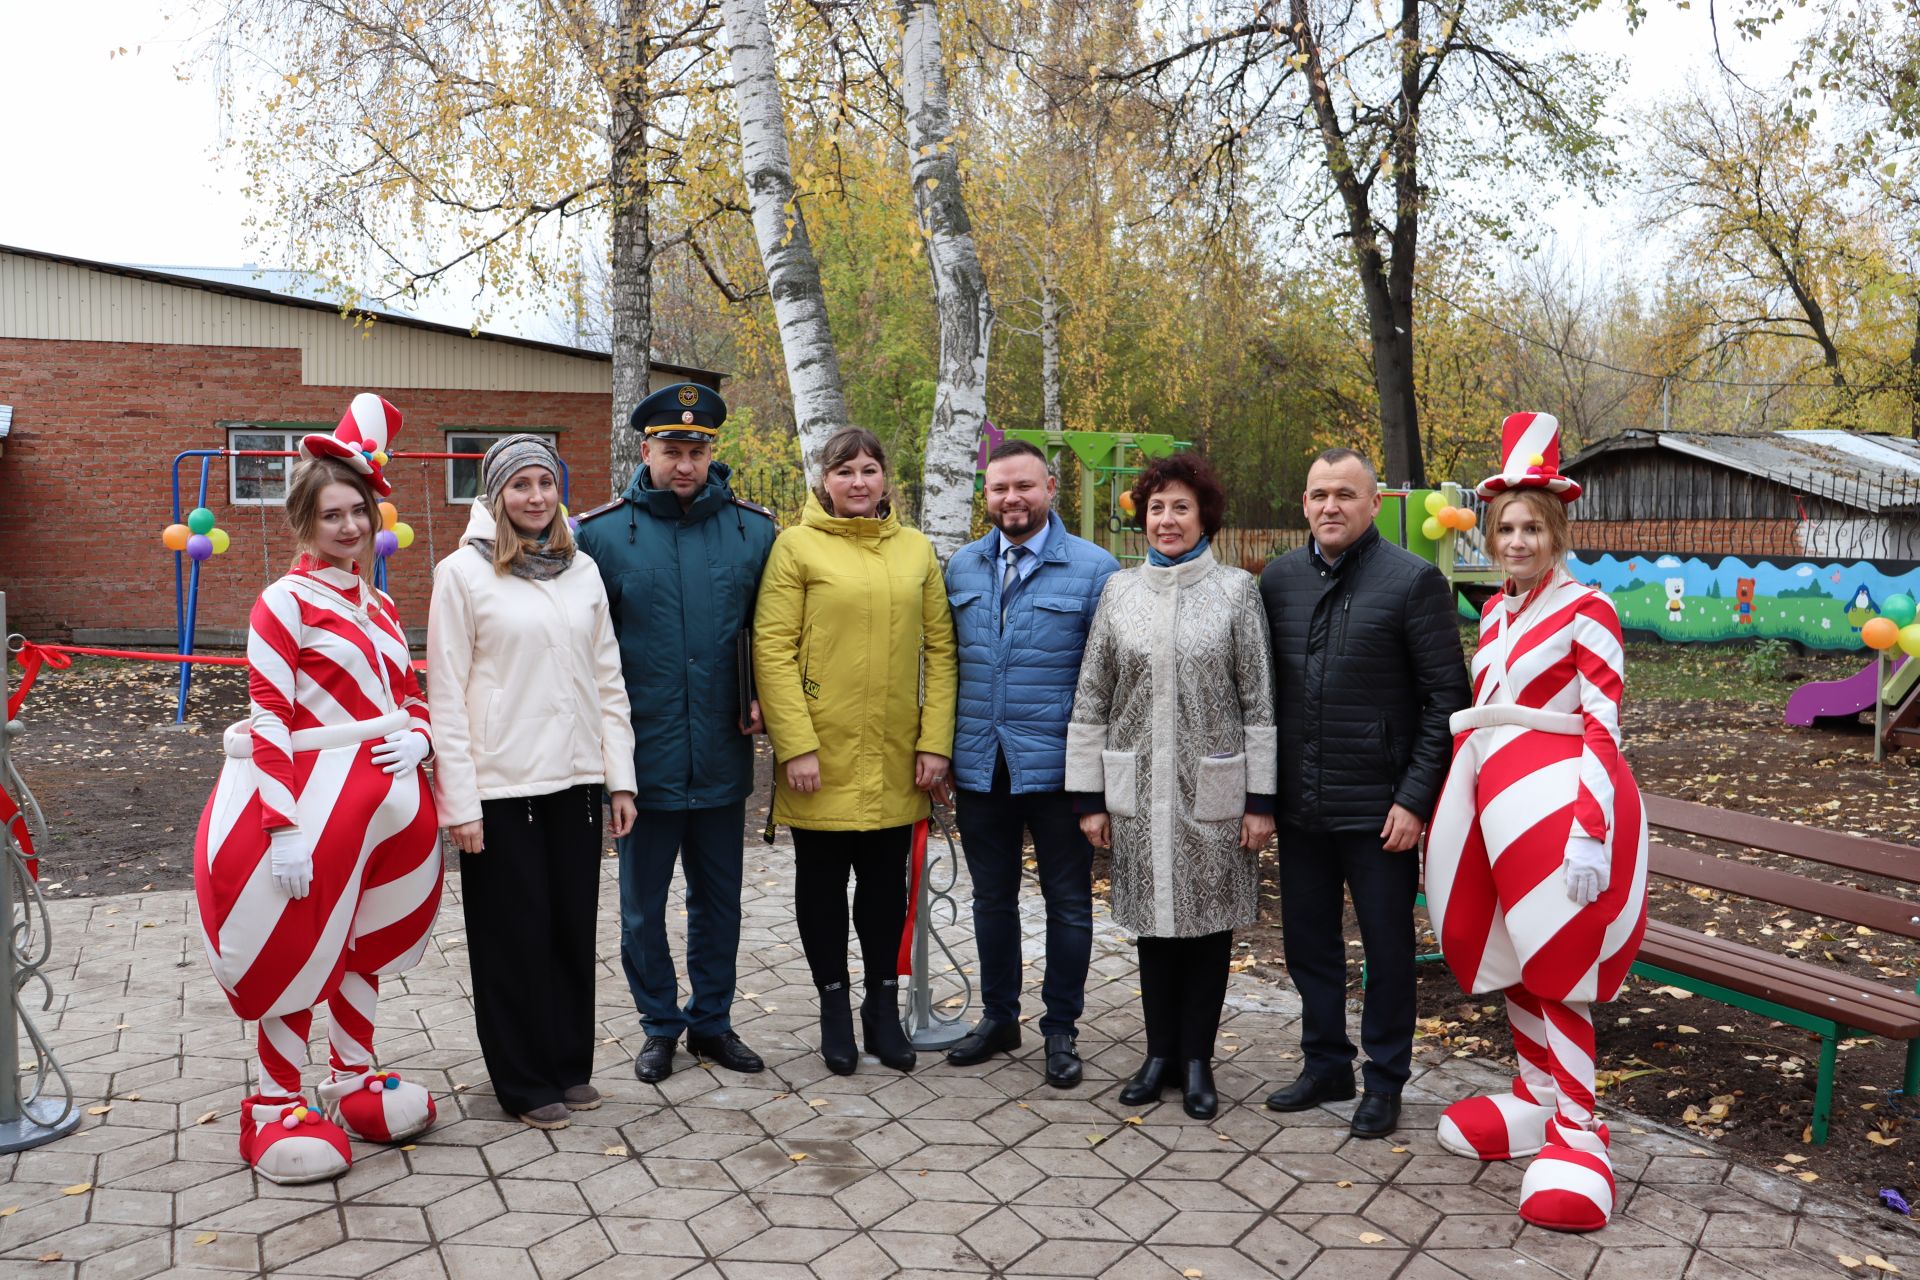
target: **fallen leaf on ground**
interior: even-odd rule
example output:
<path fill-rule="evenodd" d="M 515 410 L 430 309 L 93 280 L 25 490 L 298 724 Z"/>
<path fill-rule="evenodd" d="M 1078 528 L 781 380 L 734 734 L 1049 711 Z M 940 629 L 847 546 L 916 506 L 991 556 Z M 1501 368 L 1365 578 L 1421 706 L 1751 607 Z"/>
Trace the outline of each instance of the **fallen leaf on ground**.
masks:
<path fill-rule="evenodd" d="M 17 1205 L 12 1205 L 0 1210 L 0 1218 L 8 1217 L 20 1211 L 21 1206 Z"/>
<path fill-rule="evenodd" d="M 1105 1140 L 1106 1136 L 1102 1134 L 1090 1134 L 1085 1136 L 1090 1145 L 1097 1145 Z"/>
<path fill-rule="evenodd" d="M 1841 1265 L 1849 1269 L 1855 1269 L 1863 1265 L 1862 1260 L 1844 1254 L 1836 1255 L 1836 1261 Z"/>
<path fill-rule="evenodd" d="M 807 1105 L 811 1108 L 823 1107 L 829 1105 L 829 1100 L 824 1098 L 819 1098 L 808 1101 Z"/>
<path fill-rule="evenodd" d="M 217 1232 L 209 1231 L 199 1233 L 192 1242 L 196 1245 L 203 1246 L 215 1242 L 218 1238 Z"/>
<path fill-rule="evenodd" d="M 788 1156 L 789 1160 L 797 1163 L 805 1160 L 809 1158 L 808 1153 L 801 1152 L 799 1153 L 793 1153 Z"/>
<path fill-rule="evenodd" d="M 1354 1184 L 1349 1180 L 1341 1180 L 1336 1182 L 1336 1187 L 1343 1189 L 1351 1188 Z"/>
<path fill-rule="evenodd" d="M 213 1121 L 217 1116 L 217 1111 L 208 1111 L 197 1118 L 194 1123 L 197 1125 L 204 1125 Z"/>
<path fill-rule="evenodd" d="M 1900 1274 L 1898 1267 L 1877 1255 L 1868 1253 L 1863 1260 L 1868 1267 L 1892 1274 Z"/>
<path fill-rule="evenodd" d="M 1788 1164 L 1795 1164 L 1804 1163 L 1809 1157 L 1796 1154 L 1789 1154 L 1782 1157 Z"/>
<path fill-rule="evenodd" d="M 1407 1153 L 1408 1148 L 1401 1146 L 1398 1146 L 1390 1148 L 1390 1153 L 1401 1154 Z"/>
<path fill-rule="evenodd" d="M 627 1147 L 620 1145 L 606 1147 L 603 1154 L 610 1157 L 624 1157 L 628 1154 Z"/>
<path fill-rule="evenodd" d="M 1801 1171 L 1795 1176 L 1800 1180 L 1807 1183 L 1811 1183 L 1819 1179 L 1819 1175 L 1811 1171 Z"/>
<path fill-rule="evenodd" d="M 1376 1244 L 1384 1241 L 1385 1237 L 1377 1233 L 1371 1232 L 1362 1232 L 1358 1236 L 1359 1241 L 1364 1244 Z"/>
<path fill-rule="evenodd" d="M 1875 1145 L 1884 1147 L 1897 1144 L 1898 1138 L 1888 1138 L 1876 1130 L 1866 1133 L 1867 1139 Z"/>
<path fill-rule="evenodd" d="M 56 1262 L 62 1260 L 64 1256 L 62 1252 L 55 1250 L 39 1256 L 37 1261 L 44 1263 L 51 1262 Z"/>
<path fill-rule="evenodd" d="M 1677 1032 L 1681 1034 L 1699 1034 L 1697 1028 L 1682 1024 L 1676 1027 Z"/>
<path fill-rule="evenodd" d="M 93 1184 L 88 1181 L 63 1188 L 62 1194 L 68 1196 L 83 1194 L 91 1190 Z"/>
<path fill-rule="evenodd" d="M 1204 1276 L 1204 1272 L 1198 1268 L 1188 1268 L 1182 1271 L 1183 1280 L 1200 1280 Z"/>
<path fill-rule="evenodd" d="M 1143 1117 L 1137 1115 L 1125 1118 L 1123 1123 L 1130 1125 L 1138 1126 L 1143 1124 Z"/>
<path fill-rule="evenodd" d="M 402 1152 L 416 1151 L 418 1144 L 410 1143 L 404 1145 L 399 1148 Z"/>
<path fill-rule="evenodd" d="M 108 1113 L 114 1108 L 112 1103 L 87 1108 L 87 1114 L 90 1116 L 100 1116 Z"/>

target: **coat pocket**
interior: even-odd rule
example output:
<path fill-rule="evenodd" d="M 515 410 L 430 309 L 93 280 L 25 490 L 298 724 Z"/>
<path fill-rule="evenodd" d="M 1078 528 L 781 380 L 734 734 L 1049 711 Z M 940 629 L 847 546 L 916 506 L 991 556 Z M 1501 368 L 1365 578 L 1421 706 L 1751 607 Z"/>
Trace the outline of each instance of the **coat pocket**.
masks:
<path fill-rule="evenodd" d="M 1192 818 L 1200 822 L 1217 822 L 1240 819 L 1245 813 L 1247 773 L 1246 754 L 1242 752 L 1224 756 L 1209 756 L 1201 759 L 1196 777 Z"/>
<path fill-rule="evenodd" d="M 1104 794 L 1109 814 L 1116 817 L 1135 817 L 1138 813 L 1136 752 L 1104 750 L 1101 753 L 1104 778 Z"/>

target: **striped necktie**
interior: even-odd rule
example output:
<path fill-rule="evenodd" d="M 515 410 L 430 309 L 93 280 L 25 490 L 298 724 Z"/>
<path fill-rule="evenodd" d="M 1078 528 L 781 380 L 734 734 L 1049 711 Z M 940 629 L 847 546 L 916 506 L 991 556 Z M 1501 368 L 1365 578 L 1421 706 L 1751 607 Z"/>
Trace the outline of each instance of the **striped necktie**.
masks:
<path fill-rule="evenodd" d="M 1000 618 L 1002 630 L 1004 628 L 1009 604 L 1023 582 L 1019 567 L 1022 558 L 1030 553 L 1025 546 L 1016 544 L 1008 547 L 1005 552 L 1006 567 L 1002 583 L 1002 605 Z"/>

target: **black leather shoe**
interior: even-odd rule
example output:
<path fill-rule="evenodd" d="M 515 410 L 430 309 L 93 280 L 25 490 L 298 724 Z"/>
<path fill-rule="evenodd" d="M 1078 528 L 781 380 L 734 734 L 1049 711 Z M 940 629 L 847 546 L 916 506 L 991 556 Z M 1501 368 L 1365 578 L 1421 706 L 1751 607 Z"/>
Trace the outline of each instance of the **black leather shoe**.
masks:
<path fill-rule="evenodd" d="M 950 1065 L 969 1066 L 984 1062 L 995 1053 L 1012 1051 L 1020 1046 L 1021 1030 L 1018 1022 L 1004 1022 L 989 1018 L 982 1018 L 969 1033 L 956 1042 L 947 1052 L 946 1058 Z"/>
<path fill-rule="evenodd" d="M 1351 1074 L 1325 1079 L 1304 1072 L 1293 1083 L 1269 1095 L 1265 1103 L 1268 1109 L 1284 1112 L 1305 1111 L 1324 1103 L 1349 1100 L 1355 1096 L 1355 1086 Z"/>
<path fill-rule="evenodd" d="M 641 1082 L 656 1083 L 672 1075 L 677 1037 L 648 1035 L 635 1061 L 635 1075 Z"/>
<path fill-rule="evenodd" d="M 1353 1137 L 1369 1139 L 1385 1138 L 1395 1132 L 1399 1120 L 1401 1101 L 1400 1095 L 1379 1093 L 1368 1090 L 1363 1095 L 1352 1117 L 1350 1131 Z"/>
<path fill-rule="evenodd" d="M 715 1064 L 740 1073 L 752 1074 L 764 1071 L 765 1065 L 762 1059 L 747 1046 L 735 1032 L 729 1030 L 714 1036 L 696 1036 L 689 1032 L 686 1045 L 692 1053 Z"/>
<path fill-rule="evenodd" d="M 902 1026 L 898 1009 L 898 986 L 897 977 L 869 983 L 861 1008 L 862 1043 L 866 1052 L 876 1057 L 883 1065 L 902 1072 L 911 1072 L 917 1061 L 917 1055 Z"/>
<path fill-rule="evenodd" d="M 1201 1059 L 1192 1059 L 1183 1063 L 1183 1108 L 1186 1114 L 1195 1119 L 1206 1120 L 1214 1117 L 1218 1109 L 1218 1100 L 1209 1061 Z"/>
<path fill-rule="evenodd" d="M 1124 1105 L 1133 1106 L 1159 1102 L 1169 1073 L 1170 1063 L 1168 1059 L 1160 1057 L 1148 1057 L 1134 1075 L 1117 1095 L 1118 1101 Z"/>
<path fill-rule="evenodd" d="M 1075 1037 L 1071 1034 L 1056 1034 L 1045 1037 L 1046 1058 L 1045 1077 L 1048 1084 L 1058 1089 L 1067 1089 L 1078 1085 L 1082 1079 L 1082 1063 L 1077 1051 Z"/>

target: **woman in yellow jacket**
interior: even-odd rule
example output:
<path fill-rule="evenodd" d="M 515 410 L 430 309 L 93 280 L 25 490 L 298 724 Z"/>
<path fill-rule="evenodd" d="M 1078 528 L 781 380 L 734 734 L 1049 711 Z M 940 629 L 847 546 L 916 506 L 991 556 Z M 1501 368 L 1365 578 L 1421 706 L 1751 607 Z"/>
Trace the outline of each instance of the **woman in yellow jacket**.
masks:
<path fill-rule="evenodd" d="M 804 952 L 820 994 L 822 1057 L 833 1072 L 850 1075 L 857 1065 L 849 995 L 847 884 L 850 871 L 856 878 L 853 919 L 865 968 L 866 995 L 861 1008 L 865 1048 L 887 1066 L 910 1071 L 916 1058 L 899 1022 L 896 959 L 906 916 L 906 877 L 912 826 L 929 814 L 928 794 L 946 786 L 954 732 L 956 651 L 941 566 L 926 536 L 899 523 L 889 499 L 884 448 L 871 432 L 850 427 L 833 435 L 823 450 L 821 480 L 809 496 L 802 523 L 779 536 L 763 573 L 754 626 L 754 664 L 761 706 L 776 757 L 774 820 L 792 828 L 796 853 L 795 908 Z"/>

